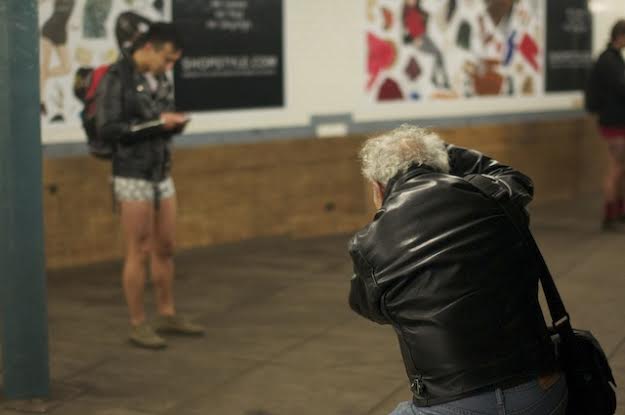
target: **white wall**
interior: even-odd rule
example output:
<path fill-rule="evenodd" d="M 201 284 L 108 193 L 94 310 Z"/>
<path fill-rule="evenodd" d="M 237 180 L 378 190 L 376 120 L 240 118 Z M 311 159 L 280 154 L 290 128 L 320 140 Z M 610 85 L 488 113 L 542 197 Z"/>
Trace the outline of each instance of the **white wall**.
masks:
<path fill-rule="evenodd" d="M 305 126 L 309 124 L 312 115 L 352 114 L 356 122 L 480 115 L 574 109 L 581 108 L 581 93 L 550 94 L 529 98 L 473 98 L 469 100 L 441 101 L 422 103 L 411 102 L 371 104 L 365 95 L 366 71 L 366 49 L 365 38 L 366 0 L 284 0 L 285 58 L 285 82 L 286 108 L 263 110 L 244 110 L 193 114 L 193 120 L 188 129 L 189 133 L 215 132 Z M 592 0 L 592 6 L 595 10 L 594 49 L 598 52 L 605 44 L 607 35 L 614 20 L 621 16 L 625 17 L 624 0 Z M 44 130 L 44 143 L 79 141 L 85 140 L 79 126 L 69 126 L 55 131 Z"/>
<path fill-rule="evenodd" d="M 589 0 L 590 7 L 593 12 L 594 21 L 593 34 L 593 53 L 595 56 L 601 52 L 605 47 L 609 39 L 612 26 L 617 20 L 625 18 L 625 0 Z"/>

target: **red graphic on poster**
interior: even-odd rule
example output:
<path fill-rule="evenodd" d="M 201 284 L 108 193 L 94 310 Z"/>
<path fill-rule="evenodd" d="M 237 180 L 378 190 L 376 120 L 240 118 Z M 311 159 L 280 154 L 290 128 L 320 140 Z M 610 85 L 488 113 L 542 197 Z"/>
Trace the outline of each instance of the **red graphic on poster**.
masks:
<path fill-rule="evenodd" d="M 419 9 L 416 7 L 412 7 L 407 4 L 404 8 L 404 25 L 411 39 L 415 39 L 421 37 L 425 32 L 426 28 L 425 24 L 425 20 Z"/>
<path fill-rule="evenodd" d="M 368 33 L 367 37 L 368 45 L 368 66 L 369 80 L 367 84 L 367 89 L 370 89 L 372 85 L 381 71 L 392 66 L 396 58 L 396 49 L 394 45 L 391 41 L 384 40 L 377 37 L 371 33 Z"/>
<path fill-rule="evenodd" d="M 487 11 L 492 20 L 495 27 L 499 25 L 502 21 L 510 19 L 515 4 L 515 0 L 487 0 Z"/>
<path fill-rule="evenodd" d="M 381 101 L 399 100 L 403 99 L 403 94 L 397 82 L 389 78 L 384 81 L 379 91 L 378 100 Z"/>
<path fill-rule="evenodd" d="M 526 33 L 523 37 L 519 46 L 519 49 L 525 58 L 536 71 L 540 70 L 539 69 L 539 65 L 537 61 L 537 58 L 539 50 L 538 46 L 534 39 L 527 34 Z"/>
<path fill-rule="evenodd" d="M 418 63 L 416 59 L 412 57 L 409 62 L 406 68 L 405 67 L 405 72 L 408 77 L 411 81 L 415 81 L 421 74 L 421 68 Z"/>

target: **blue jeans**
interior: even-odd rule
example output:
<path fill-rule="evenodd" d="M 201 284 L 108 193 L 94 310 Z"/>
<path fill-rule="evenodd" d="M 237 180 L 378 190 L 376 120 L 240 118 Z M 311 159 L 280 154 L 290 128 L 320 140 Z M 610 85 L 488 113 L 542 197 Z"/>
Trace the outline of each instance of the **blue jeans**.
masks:
<path fill-rule="evenodd" d="M 564 415 L 567 401 L 567 390 L 565 378 L 562 374 L 559 380 L 545 391 L 536 380 L 506 389 L 500 389 L 438 405 L 427 407 L 417 407 L 411 402 L 403 402 L 389 415 L 519 415 Z"/>

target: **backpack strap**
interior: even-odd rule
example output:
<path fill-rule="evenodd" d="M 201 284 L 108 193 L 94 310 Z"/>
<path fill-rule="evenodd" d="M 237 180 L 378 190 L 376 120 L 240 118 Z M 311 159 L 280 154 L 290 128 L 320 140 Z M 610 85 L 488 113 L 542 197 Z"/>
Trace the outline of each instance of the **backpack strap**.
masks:
<path fill-rule="evenodd" d="M 89 84 L 89 87 L 86 93 L 86 100 L 90 100 L 94 99 L 96 94 L 97 88 L 105 74 L 108 72 L 110 65 L 106 64 L 101 65 L 94 69 L 90 76 L 91 76 L 91 80 Z"/>
<path fill-rule="evenodd" d="M 524 243 L 532 252 L 539 273 L 539 277 L 548 305 L 552 320 L 553 326 L 558 334 L 563 338 L 568 338 L 573 335 L 573 331 L 570 321 L 570 317 L 563 303 L 552 276 L 536 242 L 529 229 L 529 224 L 526 213 L 522 207 L 516 203 L 507 195 L 500 192 L 502 186 L 497 178 L 485 175 L 473 175 L 466 180 L 468 181 L 488 197 L 497 202 L 499 206 L 506 215 L 517 231 Z"/>

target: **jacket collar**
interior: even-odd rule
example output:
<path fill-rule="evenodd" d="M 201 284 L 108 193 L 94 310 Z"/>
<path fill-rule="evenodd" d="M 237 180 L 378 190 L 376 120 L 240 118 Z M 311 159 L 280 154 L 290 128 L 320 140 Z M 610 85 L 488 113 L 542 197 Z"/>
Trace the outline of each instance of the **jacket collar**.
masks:
<path fill-rule="evenodd" d="M 405 171 L 401 172 L 401 171 L 389 180 L 385 188 L 385 193 L 383 198 L 383 202 L 385 202 L 389 195 L 394 191 L 395 187 L 402 184 L 411 179 L 420 175 L 429 173 L 436 172 L 436 170 L 428 165 L 414 163 Z"/>
<path fill-rule="evenodd" d="M 611 43 L 609 43 L 607 49 L 609 51 L 617 55 L 622 58 L 622 55 L 620 50 L 614 47 L 613 47 Z"/>

